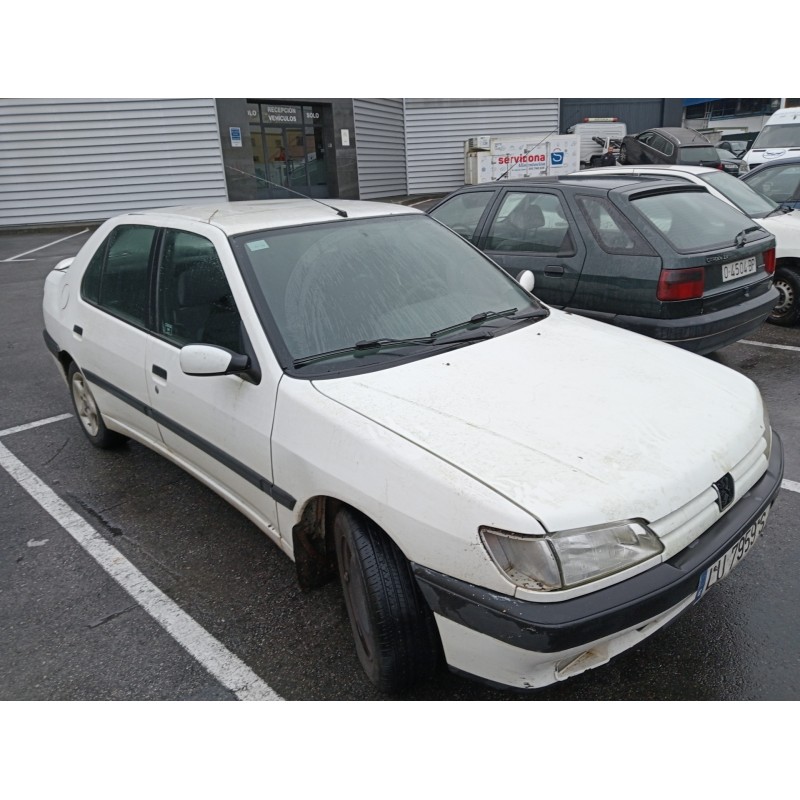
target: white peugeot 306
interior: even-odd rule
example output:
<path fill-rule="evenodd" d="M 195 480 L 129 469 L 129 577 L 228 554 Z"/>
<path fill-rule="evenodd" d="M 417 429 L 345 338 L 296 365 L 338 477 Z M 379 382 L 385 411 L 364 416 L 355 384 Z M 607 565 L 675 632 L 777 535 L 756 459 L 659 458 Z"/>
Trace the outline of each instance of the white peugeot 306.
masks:
<path fill-rule="evenodd" d="M 756 386 L 749 379 L 712 361 L 608 325 L 549 309 L 469 243 L 436 221 L 407 207 L 367 202 L 287 200 L 166 209 L 117 217 L 102 224 L 75 258 L 60 263 L 47 278 L 44 295 L 45 340 L 66 379 L 83 432 L 96 447 L 114 447 L 132 438 L 174 461 L 234 505 L 295 561 L 301 586 L 317 586 L 339 574 L 359 659 L 377 688 L 395 693 L 430 675 L 442 659 L 453 670 L 499 686 L 536 689 L 598 666 L 649 636 L 699 600 L 756 546 L 781 483 L 784 456 Z"/>

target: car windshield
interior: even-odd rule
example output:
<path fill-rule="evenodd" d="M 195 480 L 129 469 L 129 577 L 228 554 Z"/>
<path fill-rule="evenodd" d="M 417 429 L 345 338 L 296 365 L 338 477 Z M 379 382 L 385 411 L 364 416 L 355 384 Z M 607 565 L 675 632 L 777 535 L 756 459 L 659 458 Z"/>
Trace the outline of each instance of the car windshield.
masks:
<path fill-rule="evenodd" d="M 755 148 L 784 147 L 800 147 L 800 124 L 792 124 L 776 125 L 772 124 L 763 128 L 756 139 L 753 146 Z"/>
<path fill-rule="evenodd" d="M 452 326 L 469 328 L 468 321 L 491 312 L 514 312 L 492 317 L 488 328 L 518 324 L 520 316 L 542 307 L 511 278 L 460 237 L 425 215 L 405 215 L 360 219 L 261 231 L 236 237 L 232 240 L 238 260 L 255 281 L 256 303 L 268 328 L 276 329 L 290 359 L 297 360 L 340 349 L 349 351 L 325 360 L 325 369 L 332 363 L 350 369 L 357 358 L 359 367 L 416 353 L 425 343 L 412 347 L 371 349 L 363 347 L 365 343 L 390 339 L 423 338 Z M 362 347 L 350 352 L 358 342 Z"/>
<path fill-rule="evenodd" d="M 703 162 L 719 162 L 719 157 L 715 148 L 710 146 L 683 146 L 679 148 L 679 163 L 697 165 Z"/>
<path fill-rule="evenodd" d="M 770 199 L 760 194 L 742 181 L 725 172 L 715 170 L 711 172 L 700 174 L 698 177 L 722 194 L 750 217 L 755 218 L 763 217 L 775 210 L 778 205 Z"/>
<path fill-rule="evenodd" d="M 647 196 L 633 199 L 633 205 L 652 224 L 659 230 L 675 249 L 681 252 L 696 252 L 726 246 L 733 246 L 737 235 L 743 230 L 752 226 L 752 221 L 742 213 L 721 200 L 704 191 L 700 192 L 673 192 Z"/>

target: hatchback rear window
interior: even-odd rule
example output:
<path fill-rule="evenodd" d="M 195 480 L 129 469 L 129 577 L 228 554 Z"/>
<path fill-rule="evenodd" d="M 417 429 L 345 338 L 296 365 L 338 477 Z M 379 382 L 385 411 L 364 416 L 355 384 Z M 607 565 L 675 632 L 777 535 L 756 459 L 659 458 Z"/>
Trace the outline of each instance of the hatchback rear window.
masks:
<path fill-rule="evenodd" d="M 707 162 L 718 163 L 720 160 L 719 156 L 713 146 L 703 147 L 705 146 L 687 146 L 679 148 L 679 163 L 698 165 Z"/>
<path fill-rule="evenodd" d="M 700 251 L 734 245 L 737 234 L 753 225 L 752 220 L 725 202 L 705 192 L 673 192 L 634 198 L 631 203 L 652 225 L 656 227 L 673 247 L 680 252 Z"/>

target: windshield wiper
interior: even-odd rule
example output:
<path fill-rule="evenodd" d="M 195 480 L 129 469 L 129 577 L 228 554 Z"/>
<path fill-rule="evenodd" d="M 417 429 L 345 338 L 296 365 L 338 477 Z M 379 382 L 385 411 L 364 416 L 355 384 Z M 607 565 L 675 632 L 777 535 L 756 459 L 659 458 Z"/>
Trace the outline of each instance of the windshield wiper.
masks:
<path fill-rule="evenodd" d="M 403 339 L 385 338 L 380 338 L 372 340 L 362 340 L 353 345 L 295 359 L 291 362 L 295 368 L 301 367 L 319 360 L 323 360 L 341 355 L 366 353 L 370 351 L 375 351 L 390 347 L 400 347 L 417 345 L 432 346 L 445 346 L 454 345 L 492 338 L 494 334 L 489 331 L 480 331 L 460 337 L 455 337 L 436 341 L 434 335 L 427 337 L 412 337 Z"/>
<path fill-rule="evenodd" d="M 431 337 L 437 337 L 465 326 L 472 325 L 479 325 L 489 320 L 501 317 L 510 316 L 517 313 L 518 309 L 516 307 L 500 311 L 488 311 L 480 312 L 474 315 L 469 319 L 462 322 L 451 325 L 439 330 L 433 331 Z"/>
<path fill-rule="evenodd" d="M 736 235 L 734 239 L 734 243 L 736 247 L 742 247 L 746 242 L 747 234 L 756 231 L 760 230 L 760 226 L 756 225 L 747 228 L 741 231 Z"/>

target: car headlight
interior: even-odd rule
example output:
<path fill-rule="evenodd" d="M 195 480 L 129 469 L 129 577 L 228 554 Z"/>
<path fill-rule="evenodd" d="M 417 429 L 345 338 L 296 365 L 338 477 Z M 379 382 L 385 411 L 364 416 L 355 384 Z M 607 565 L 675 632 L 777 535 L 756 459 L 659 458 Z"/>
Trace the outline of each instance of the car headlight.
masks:
<path fill-rule="evenodd" d="M 523 588 L 539 591 L 549 591 L 570 588 L 608 576 L 648 560 L 661 553 L 664 548 L 662 543 L 643 521 L 627 520 L 609 524 L 563 531 L 543 536 L 522 535 L 487 527 L 481 527 L 480 534 L 493 560 L 512 582 Z"/>

